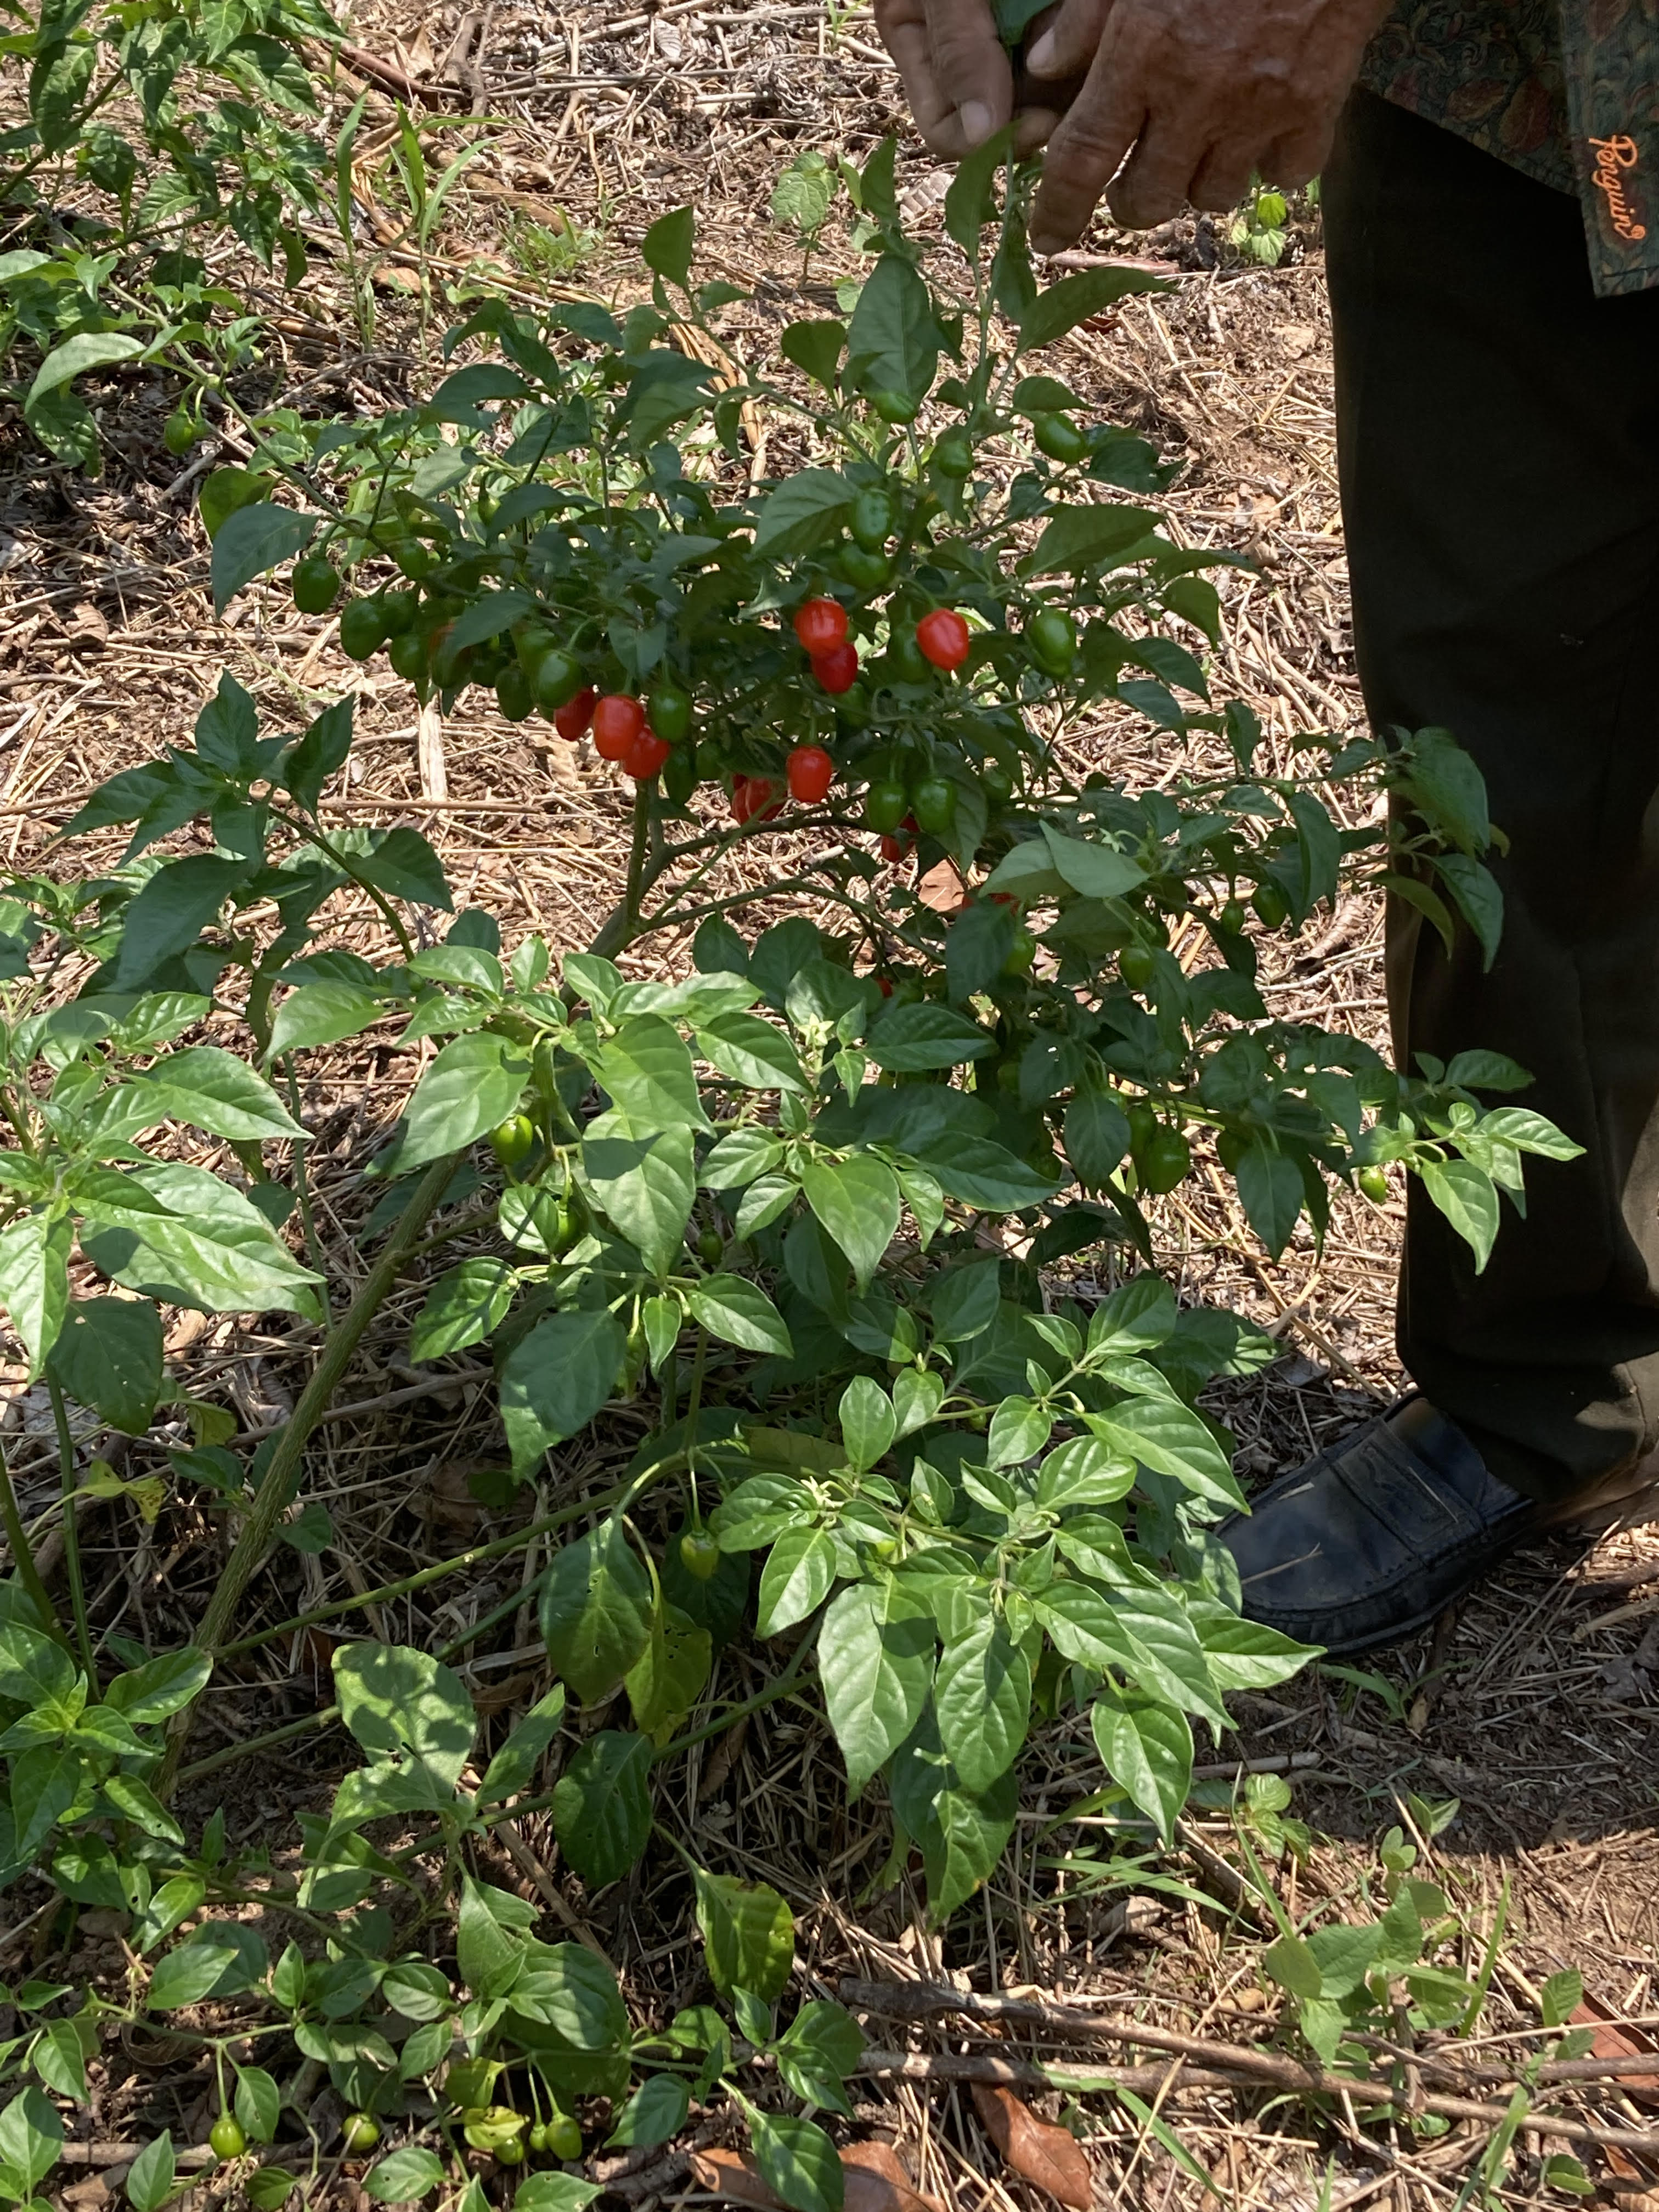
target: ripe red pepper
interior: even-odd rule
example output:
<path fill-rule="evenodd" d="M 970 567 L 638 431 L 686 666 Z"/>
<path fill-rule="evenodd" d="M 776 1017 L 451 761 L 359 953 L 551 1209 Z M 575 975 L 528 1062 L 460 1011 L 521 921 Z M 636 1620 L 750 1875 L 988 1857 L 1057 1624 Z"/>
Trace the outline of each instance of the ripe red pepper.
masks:
<path fill-rule="evenodd" d="M 645 726 L 645 711 L 639 699 L 629 695 L 608 695 L 599 699 L 593 709 L 592 724 L 595 748 L 602 758 L 621 762 Z"/>
<path fill-rule="evenodd" d="M 583 689 L 553 714 L 555 730 L 562 739 L 574 744 L 585 733 L 593 720 L 598 694 L 592 686 Z"/>
<path fill-rule="evenodd" d="M 775 796 L 775 787 L 769 779 L 739 775 L 734 778 L 731 809 L 733 818 L 741 825 L 756 817 L 764 820 L 773 819 L 782 811 L 782 800 Z"/>
<path fill-rule="evenodd" d="M 806 600 L 793 617 L 793 629 L 803 648 L 814 659 L 829 653 L 846 641 L 848 628 L 847 611 L 835 599 L 822 597 Z"/>
<path fill-rule="evenodd" d="M 817 804 L 827 795 L 834 779 L 835 768 L 831 755 L 821 745 L 806 745 L 795 748 L 789 755 L 787 768 L 788 785 L 793 798 L 804 804 Z"/>
<path fill-rule="evenodd" d="M 814 654 L 811 660 L 812 672 L 823 689 L 832 695 L 841 695 L 849 690 L 858 677 L 860 662 L 857 648 L 852 642 L 844 641 L 825 652 Z"/>
<path fill-rule="evenodd" d="M 645 726 L 635 738 L 623 757 L 622 763 L 625 773 L 636 781 L 643 781 L 656 776 L 670 757 L 672 748 L 649 728 Z"/>
<path fill-rule="evenodd" d="M 952 609 L 936 609 L 923 617 L 915 627 L 916 645 L 927 659 L 935 666 L 948 672 L 958 669 L 969 656 L 971 641 L 969 627 L 963 617 Z"/>

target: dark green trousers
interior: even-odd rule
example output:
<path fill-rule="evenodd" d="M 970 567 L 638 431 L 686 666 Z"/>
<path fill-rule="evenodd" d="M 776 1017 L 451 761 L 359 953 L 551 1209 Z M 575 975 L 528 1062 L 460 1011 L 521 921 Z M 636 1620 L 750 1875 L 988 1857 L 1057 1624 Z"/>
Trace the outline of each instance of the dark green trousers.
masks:
<path fill-rule="evenodd" d="M 1510 1054 L 1536 1078 L 1524 1097 L 1586 1148 L 1571 1164 L 1528 1160 L 1527 1218 L 1510 1209 L 1485 1273 L 1413 1187 L 1397 1328 L 1402 1363 L 1427 1396 L 1471 1434 L 1498 1474 L 1532 1496 L 1565 1497 L 1659 1443 L 1659 291 L 1602 301 L 1593 297 L 1578 204 L 1372 94 L 1355 94 L 1322 185 L 1336 356 L 1340 460 L 1360 679 L 1375 725 L 1448 726 L 1479 762 L 1510 853 L 1495 864 L 1506 901 L 1502 947 L 1488 975 L 1472 941 L 1447 957 L 1435 932 L 1405 908 L 1389 916 L 1389 1000 L 1398 1062 L 1480 1045 Z"/>

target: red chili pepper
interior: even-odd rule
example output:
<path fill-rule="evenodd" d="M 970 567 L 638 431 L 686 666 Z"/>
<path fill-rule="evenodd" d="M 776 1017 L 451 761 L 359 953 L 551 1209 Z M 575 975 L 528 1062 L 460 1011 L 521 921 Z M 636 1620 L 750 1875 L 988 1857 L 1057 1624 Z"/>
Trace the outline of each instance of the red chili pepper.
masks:
<path fill-rule="evenodd" d="M 806 745 L 795 748 L 789 755 L 787 767 L 789 788 L 793 799 L 804 804 L 817 804 L 827 795 L 835 777 L 835 764 L 830 753 L 821 745 Z"/>
<path fill-rule="evenodd" d="M 592 723 L 595 748 L 602 758 L 621 762 L 645 726 L 645 711 L 639 699 L 629 695 L 608 695 L 599 699 L 594 708 Z"/>
<path fill-rule="evenodd" d="M 969 653 L 971 640 L 968 624 L 960 614 L 950 609 L 935 609 L 922 617 L 917 624 L 915 634 L 917 646 L 927 659 L 942 670 L 951 672 L 963 665 Z"/>
<path fill-rule="evenodd" d="M 590 686 L 583 689 L 554 714 L 553 720 L 556 731 L 562 738 L 574 744 L 586 732 L 593 720 L 598 695 L 596 690 Z"/>
<path fill-rule="evenodd" d="M 671 755 L 672 747 L 647 726 L 634 739 L 622 762 L 624 772 L 636 781 L 648 780 L 658 774 Z"/>
<path fill-rule="evenodd" d="M 793 618 L 793 629 L 803 648 L 815 659 L 841 645 L 848 635 L 848 611 L 835 599 L 821 597 L 807 600 L 797 611 Z"/>
<path fill-rule="evenodd" d="M 860 661 L 857 647 L 849 641 L 843 641 L 827 651 L 813 655 L 811 665 L 814 675 L 824 691 L 838 696 L 848 691 L 858 678 Z"/>

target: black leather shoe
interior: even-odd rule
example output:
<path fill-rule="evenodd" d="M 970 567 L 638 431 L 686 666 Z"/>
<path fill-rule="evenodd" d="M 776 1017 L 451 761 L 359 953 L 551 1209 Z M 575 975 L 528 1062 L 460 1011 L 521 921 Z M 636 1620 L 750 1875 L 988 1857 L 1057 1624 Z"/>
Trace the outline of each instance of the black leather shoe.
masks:
<path fill-rule="evenodd" d="M 1517 1547 L 1550 1528 L 1606 1515 L 1654 1490 L 1653 1462 L 1633 1463 L 1589 1492 L 1546 1508 L 1493 1477 L 1467 1435 L 1421 1398 L 1413 1396 L 1261 1492 L 1249 1516 L 1234 1515 L 1218 1532 L 1238 1564 L 1245 1616 L 1340 1656 L 1398 1642 L 1424 1627 Z"/>

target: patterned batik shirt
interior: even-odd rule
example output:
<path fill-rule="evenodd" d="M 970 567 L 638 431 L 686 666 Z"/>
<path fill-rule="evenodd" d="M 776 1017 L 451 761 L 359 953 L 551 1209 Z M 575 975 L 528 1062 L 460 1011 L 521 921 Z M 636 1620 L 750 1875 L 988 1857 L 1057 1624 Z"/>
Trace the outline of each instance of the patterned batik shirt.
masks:
<path fill-rule="evenodd" d="M 1363 81 L 1372 88 L 1554 188 L 1577 194 L 1583 207 L 1595 289 L 1604 297 L 1659 286 L 1659 0 L 1401 0 L 1368 53 Z"/>

